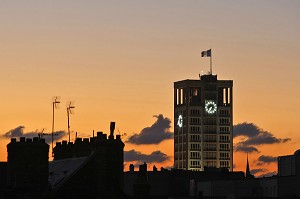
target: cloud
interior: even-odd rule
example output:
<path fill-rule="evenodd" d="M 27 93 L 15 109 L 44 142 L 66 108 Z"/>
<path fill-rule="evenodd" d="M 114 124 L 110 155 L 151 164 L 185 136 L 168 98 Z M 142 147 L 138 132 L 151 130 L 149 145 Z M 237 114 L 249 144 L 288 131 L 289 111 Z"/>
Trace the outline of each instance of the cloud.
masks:
<path fill-rule="evenodd" d="M 255 177 L 259 177 L 257 178 L 265 177 L 270 177 L 274 175 L 277 175 L 277 172 L 276 171 L 270 172 L 266 169 L 264 168 L 257 168 L 259 169 L 255 169 L 251 170 L 251 171 L 250 173 L 254 175 L 259 174 L 257 173 L 262 173 L 259 175 Z"/>
<path fill-rule="evenodd" d="M 260 128 L 255 124 L 252 123 L 248 123 L 244 122 L 246 123 L 241 123 L 233 126 L 233 134 L 234 138 L 241 136 L 246 137 L 246 139 L 240 142 L 235 145 L 235 151 L 246 152 L 250 153 L 255 152 L 259 152 L 256 146 L 267 144 L 274 144 L 283 143 L 287 142 L 291 140 L 290 138 L 279 138 L 275 137 L 272 133 L 264 130 Z"/>
<path fill-rule="evenodd" d="M 239 151 L 247 153 L 254 153 L 252 152 L 260 153 L 260 151 L 255 147 L 251 146 L 247 146 L 240 143 L 239 143 L 235 146 L 234 147 L 234 151 L 237 151 L 235 152 Z"/>
<path fill-rule="evenodd" d="M 259 177 L 257 178 L 267 177 L 271 177 L 278 174 L 277 173 L 276 171 L 272 171 L 274 172 L 270 172 L 262 174 L 256 177 Z"/>
<path fill-rule="evenodd" d="M 259 134 L 260 130 L 256 125 L 252 123 L 248 123 L 244 122 L 245 123 L 240 123 L 236 125 L 234 125 L 233 130 L 233 136 L 235 137 L 239 136 L 243 136 L 250 137 L 255 136 Z"/>
<path fill-rule="evenodd" d="M 271 156 L 267 156 L 263 155 L 259 157 L 258 160 L 259 162 L 256 164 L 261 165 L 265 163 L 269 164 L 272 163 L 276 163 L 277 161 L 277 157 Z"/>
<path fill-rule="evenodd" d="M 262 168 L 258 168 L 260 169 L 253 169 L 249 172 L 254 175 L 258 173 L 266 172 L 269 170 Z"/>
<path fill-rule="evenodd" d="M 127 142 L 129 143 L 138 145 L 143 144 L 158 144 L 165 140 L 173 138 L 173 134 L 170 130 L 171 126 L 171 121 L 169 118 L 165 117 L 161 114 L 157 116 L 153 116 L 157 118 L 156 122 L 150 127 L 147 127 L 141 130 L 140 134 L 135 134 L 128 138 Z"/>
<path fill-rule="evenodd" d="M 136 161 L 140 163 L 146 162 L 147 163 L 152 163 L 156 162 L 157 163 L 161 163 L 166 161 L 170 159 L 170 157 L 164 153 L 163 153 L 160 151 L 155 151 L 150 154 L 144 154 L 138 151 L 134 150 L 129 150 L 131 151 L 124 151 L 124 161 L 127 162 L 132 162 Z"/>
<path fill-rule="evenodd" d="M 257 136 L 249 138 L 244 142 L 244 144 L 251 145 L 257 145 L 268 144 L 283 143 L 287 142 L 291 140 L 290 138 L 286 138 L 282 139 L 280 138 L 276 138 L 275 136 L 268 132 L 264 131 L 257 135 Z"/>
<path fill-rule="evenodd" d="M 19 126 L 7 132 L 3 135 L 2 134 L 1 138 L 15 138 L 24 137 L 29 138 L 38 137 L 38 135 L 42 133 L 41 131 L 32 132 L 28 132 L 24 133 L 25 126 Z M 55 131 L 54 134 L 54 141 L 57 141 L 63 138 L 63 137 L 68 134 L 64 131 Z M 51 143 L 51 133 L 49 133 L 43 132 L 43 138 L 45 138 L 45 140 L 47 143 Z"/>
<path fill-rule="evenodd" d="M 19 126 L 14 129 L 12 129 L 4 134 L 2 137 L 6 138 L 19 137 L 20 137 L 24 135 L 23 130 L 25 127 L 23 126 Z"/>

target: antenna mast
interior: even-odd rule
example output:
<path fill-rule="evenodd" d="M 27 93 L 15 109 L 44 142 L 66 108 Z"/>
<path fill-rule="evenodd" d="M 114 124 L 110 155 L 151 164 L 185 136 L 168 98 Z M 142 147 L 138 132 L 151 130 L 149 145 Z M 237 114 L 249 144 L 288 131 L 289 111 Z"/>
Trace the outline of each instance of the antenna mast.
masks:
<path fill-rule="evenodd" d="M 52 131 L 51 135 L 52 139 L 51 138 L 52 146 L 52 158 L 54 154 L 53 152 L 53 148 L 54 134 L 54 110 L 59 107 L 57 105 L 60 103 L 59 98 L 57 95 L 55 98 L 54 96 L 54 99 L 52 103 L 52 113 L 53 111 L 52 118 Z"/>
<path fill-rule="evenodd" d="M 68 123 L 68 129 L 69 141 L 70 143 L 70 114 L 72 114 L 72 109 L 73 109 L 76 107 L 72 105 L 72 102 L 69 102 L 67 107 L 67 111 Z"/>

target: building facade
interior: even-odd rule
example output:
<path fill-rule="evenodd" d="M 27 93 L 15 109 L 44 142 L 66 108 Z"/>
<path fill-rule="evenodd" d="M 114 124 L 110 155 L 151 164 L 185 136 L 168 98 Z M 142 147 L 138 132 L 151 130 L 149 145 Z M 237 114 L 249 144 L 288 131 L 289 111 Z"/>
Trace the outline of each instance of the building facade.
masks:
<path fill-rule="evenodd" d="M 174 83 L 174 167 L 178 169 L 191 170 L 198 170 L 203 171 L 205 167 L 228 168 L 231 172 L 233 168 L 233 139 L 232 135 L 233 127 L 233 80 L 218 80 L 216 75 L 201 75 L 199 80 L 183 80 Z"/>
<path fill-rule="evenodd" d="M 57 198 L 123 198 L 123 177 L 124 155 L 124 144 L 121 139 L 121 135 L 114 135 L 115 123 L 111 121 L 110 131 L 109 135 L 98 132 L 96 137 L 86 138 L 77 138 L 75 143 L 65 141 L 57 142 L 54 148 L 54 160 L 50 163 L 49 170 L 49 181 L 52 187 L 52 190 L 57 194 Z"/>
<path fill-rule="evenodd" d="M 24 189 L 36 192 L 39 191 L 44 191 L 48 184 L 48 162 L 49 144 L 45 143 L 45 139 L 39 139 L 38 137 L 30 138 L 20 137 L 20 142 L 15 138 L 11 138 L 11 142 L 7 146 L 8 158 L 7 156 L 8 162 L 7 169 L 8 173 L 7 184 L 10 188 L 11 186 L 13 190 Z"/>

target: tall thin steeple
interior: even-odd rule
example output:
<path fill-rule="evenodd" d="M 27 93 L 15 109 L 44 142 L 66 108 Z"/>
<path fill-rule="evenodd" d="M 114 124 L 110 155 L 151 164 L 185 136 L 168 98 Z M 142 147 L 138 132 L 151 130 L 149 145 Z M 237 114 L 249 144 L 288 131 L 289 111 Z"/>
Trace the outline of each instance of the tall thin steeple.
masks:
<path fill-rule="evenodd" d="M 247 156 L 246 169 L 246 179 L 251 179 L 255 177 L 250 173 L 250 170 L 248 158 L 248 154 L 247 152 Z"/>

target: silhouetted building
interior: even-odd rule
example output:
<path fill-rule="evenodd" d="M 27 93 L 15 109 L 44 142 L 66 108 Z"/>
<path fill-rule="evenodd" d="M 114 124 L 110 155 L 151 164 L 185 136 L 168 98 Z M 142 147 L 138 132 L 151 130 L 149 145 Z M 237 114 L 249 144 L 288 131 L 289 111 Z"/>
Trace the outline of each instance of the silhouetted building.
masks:
<path fill-rule="evenodd" d="M 145 162 L 144 164 L 139 166 L 139 170 L 136 181 L 133 186 L 134 198 L 137 199 L 145 199 L 149 198 L 150 185 L 148 179 L 147 165 Z"/>
<path fill-rule="evenodd" d="M 278 183 L 278 195 L 281 196 L 300 197 L 300 191 L 299 187 L 300 183 L 300 149 L 294 152 L 294 154 L 285 156 L 279 156 L 278 159 L 278 173 L 277 177 Z"/>
<path fill-rule="evenodd" d="M 14 138 L 12 138 L 10 143 L 7 146 L 8 157 L 7 170 L 7 185 L 10 191 L 16 195 L 30 195 L 31 198 L 42 198 L 46 192 L 48 187 L 48 163 L 49 145 L 45 143 L 45 139 L 39 139 L 37 136 L 32 139 L 21 137 L 19 142 Z"/>
<path fill-rule="evenodd" d="M 124 197 L 123 188 L 123 152 L 124 144 L 121 140 L 121 136 L 118 135 L 114 138 L 115 123 L 111 123 L 111 131 L 109 136 L 100 132 L 97 133 L 97 137 L 85 138 L 86 139 L 77 138 L 74 144 L 71 142 L 67 143 L 66 141 L 58 142 L 54 148 L 54 160 L 50 164 L 49 180 L 57 198 L 120 198 Z"/>
<path fill-rule="evenodd" d="M 0 188 L 6 186 L 7 178 L 7 162 L 0 162 Z"/>
<path fill-rule="evenodd" d="M 213 181 L 222 180 L 226 183 L 226 181 L 232 181 L 236 182 L 241 180 L 245 181 L 244 172 L 230 172 L 224 168 L 210 168 L 205 171 L 178 170 L 177 169 L 171 170 L 163 169 L 160 171 L 148 171 L 145 173 L 144 167 L 138 171 L 129 171 L 124 173 L 124 193 L 134 199 L 137 195 L 137 190 L 139 190 L 139 199 L 143 195 L 140 193 L 144 193 L 144 198 L 181 198 L 186 198 L 199 196 L 199 192 L 197 188 L 198 182 L 209 182 Z M 139 183 L 140 187 L 135 186 Z M 149 193 L 145 191 L 149 189 Z"/>
<path fill-rule="evenodd" d="M 178 169 L 191 170 L 198 170 L 203 171 L 205 167 L 228 168 L 231 172 L 233 168 L 233 139 L 232 135 L 233 127 L 233 95 L 232 90 L 233 84 L 233 80 L 218 80 L 216 75 L 202 75 L 199 80 L 183 80 L 174 83 L 174 119 L 175 123 L 174 130 L 174 167 Z"/>
<path fill-rule="evenodd" d="M 0 198 L 11 199 L 41 199 L 45 198 L 58 199 L 75 199 L 90 198 L 95 199 L 99 198 L 110 199 L 119 198 L 121 199 L 125 197 L 123 189 L 123 152 L 124 144 L 121 140 L 121 135 L 114 136 L 115 123 L 112 121 L 109 136 L 100 132 L 94 137 L 81 139 L 77 138 L 75 143 L 63 141 L 57 143 L 54 149 L 54 160 L 48 163 L 49 146 L 44 139 L 34 138 L 32 139 L 21 137 L 19 143 L 14 137 L 7 146 L 8 156 L 8 163 L 0 163 L 0 186 Z"/>

